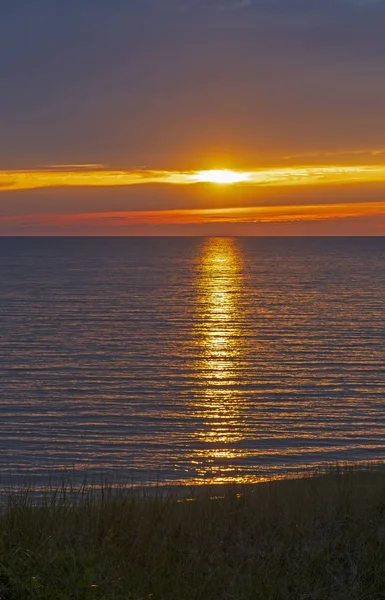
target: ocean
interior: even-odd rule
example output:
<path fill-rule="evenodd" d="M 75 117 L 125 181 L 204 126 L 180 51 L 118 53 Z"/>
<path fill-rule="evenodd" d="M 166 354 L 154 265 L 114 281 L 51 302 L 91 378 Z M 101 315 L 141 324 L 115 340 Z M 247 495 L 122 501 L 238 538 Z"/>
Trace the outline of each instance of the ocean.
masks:
<path fill-rule="evenodd" d="M 0 474 L 3 479 L 11 475 L 14 481 L 44 484 L 68 470 L 80 477 L 98 478 L 116 475 L 134 484 L 189 484 L 261 481 L 299 473 L 335 462 L 371 462 L 385 459 L 385 238 L 0 238 Z"/>

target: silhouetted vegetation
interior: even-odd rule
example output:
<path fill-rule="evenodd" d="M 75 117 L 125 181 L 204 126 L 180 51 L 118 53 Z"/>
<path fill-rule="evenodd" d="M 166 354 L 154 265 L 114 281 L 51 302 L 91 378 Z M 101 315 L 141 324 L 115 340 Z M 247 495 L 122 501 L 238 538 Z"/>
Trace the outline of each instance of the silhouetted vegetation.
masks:
<path fill-rule="evenodd" d="M 66 486 L 38 498 L 34 492 L 9 493 L 0 518 L 0 600 L 92 600 L 276 600 L 356 600 L 373 600 L 385 597 L 385 471 L 378 468 L 369 470 L 334 470 L 326 474 L 304 479 L 278 481 L 256 485 L 196 488 L 186 495 L 186 491 L 155 491 L 140 493 L 124 487 L 116 488 L 105 485 L 100 489 L 85 487 L 75 492 Z"/>

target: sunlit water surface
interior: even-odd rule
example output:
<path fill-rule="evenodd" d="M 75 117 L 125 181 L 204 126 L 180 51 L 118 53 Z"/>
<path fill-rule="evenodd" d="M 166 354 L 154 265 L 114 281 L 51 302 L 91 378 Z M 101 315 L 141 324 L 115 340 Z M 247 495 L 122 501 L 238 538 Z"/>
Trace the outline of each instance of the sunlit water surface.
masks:
<path fill-rule="evenodd" d="M 132 482 L 192 483 L 253 482 L 337 461 L 373 461 L 385 459 L 385 239 L 206 238 L 32 239 L 0 239 L 0 408 L 1 412 L 0 465 L 3 478 L 9 473 L 19 482 L 34 477 L 39 484 L 66 468 L 88 476 L 116 473 Z"/>

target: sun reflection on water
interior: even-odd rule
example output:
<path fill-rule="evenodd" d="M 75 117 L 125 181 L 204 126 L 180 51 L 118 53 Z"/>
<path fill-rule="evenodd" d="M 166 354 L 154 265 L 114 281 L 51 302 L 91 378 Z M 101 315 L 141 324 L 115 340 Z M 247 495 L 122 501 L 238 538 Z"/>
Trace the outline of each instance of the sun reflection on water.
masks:
<path fill-rule="evenodd" d="M 243 453 L 236 445 L 242 438 L 242 420 L 244 404 L 240 395 L 240 382 L 242 370 L 242 317 L 239 307 L 242 288 L 243 270 L 242 257 L 234 240 L 225 238 L 209 239 L 203 249 L 199 267 L 198 288 L 198 311 L 196 326 L 200 347 L 197 369 L 200 382 L 196 408 L 197 414 L 203 425 L 200 431 L 200 443 L 196 459 L 198 473 L 201 478 L 212 483 L 220 483 L 237 480 L 234 470 L 234 460 Z"/>

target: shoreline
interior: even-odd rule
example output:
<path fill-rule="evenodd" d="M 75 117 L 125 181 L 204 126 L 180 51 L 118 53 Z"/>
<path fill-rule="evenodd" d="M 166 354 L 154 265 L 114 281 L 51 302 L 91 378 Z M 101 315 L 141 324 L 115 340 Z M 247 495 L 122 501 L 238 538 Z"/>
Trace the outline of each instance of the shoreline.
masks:
<path fill-rule="evenodd" d="M 52 480 L 48 483 L 39 483 L 32 478 L 20 482 L 12 480 L 12 474 L 7 482 L 7 477 L 0 477 L 0 497 L 14 494 L 20 496 L 27 494 L 31 499 L 35 497 L 48 497 L 53 494 L 63 493 L 98 493 L 103 489 L 111 492 L 124 493 L 139 497 L 157 495 L 161 497 L 176 497 L 183 496 L 187 493 L 204 493 L 208 490 L 245 489 L 256 489 L 263 485 L 271 485 L 283 482 L 311 480 L 334 475 L 365 473 L 372 473 L 385 472 L 385 461 L 363 461 L 335 462 L 312 466 L 305 469 L 289 470 L 277 476 L 266 476 L 245 481 L 233 480 L 220 482 L 202 479 L 202 480 L 184 481 L 178 480 L 174 482 L 157 480 L 142 482 L 122 477 L 123 470 L 97 476 L 93 473 L 84 475 L 76 470 L 65 470 L 61 473 L 52 473 Z"/>
<path fill-rule="evenodd" d="M 370 460 L 338 460 L 321 463 L 312 463 L 299 466 L 284 468 L 261 475 L 245 476 L 240 475 L 235 478 L 208 477 L 170 480 L 157 477 L 147 479 L 133 476 L 127 477 L 125 468 L 104 470 L 99 473 L 94 470 L 77 469 L 75 465 L 69 468 L 54 469 L 43 477 L 41 473 L 33 475 L 7 469 L 0 473 L 0 491 L 6 486 L 10 491 L 15 490 L 22 491 L 23 489 L 54 490 L 66 485 L 73 487 L 81 487 L 87 485 L 95 488 L 102 485 L 125 488 L 133 490 L 167 489 L 171 490 L 175 489 L 236 486 L 253 486 L 276 481 L 318 477 L 335 472 L 356 471 L 377 471 L 385 468 L 385 460 L 376 459 Z"/>

